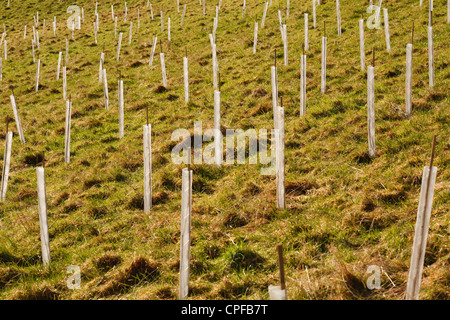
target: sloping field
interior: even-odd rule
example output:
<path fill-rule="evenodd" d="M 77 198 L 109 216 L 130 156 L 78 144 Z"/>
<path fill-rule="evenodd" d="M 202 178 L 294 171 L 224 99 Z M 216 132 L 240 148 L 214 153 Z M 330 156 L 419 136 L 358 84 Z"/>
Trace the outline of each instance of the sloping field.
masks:
<path fill-rule="evenodd" d="M 261 175 L 262 164 L 211 164 L 193 164 L 192 226 L 189 299 L 269 299 L 268 286 L 279 282 L 276 244 L 283 243 L 288 299 L 404 299 L 424 167 L 429 165 L 432 139 L 437 134 L 434 165 L 438 167 L 419 299 L 450 299 L 450 102 L 450 33 L 446 1 L 435 1 L 433 11 L 435 86 L 429 87 L 427 30 L 428 24 L 428 1 L 382 1 L 389 12 L 391 52 L 387 53 L 383 21 L 380 29 L 365 28 L 366 66 L 371 64 L 375 49 L 375 107 L 376 157 L 368 155 L 367 110 L 367 72 L 360 70 L 359 19 L 368 20 L 375 12 L 367 13 L 369 1 L 341 0 L 342 35 L 338 37 L 335 0 L 324 0 L 317 7 L 317 28 L 312 25 L 312 1 L 291 1 L 287 19 L 285 1 L 272 0 L 262 29 L 261 24 L 265 1 L 247 1 L 244 15 L 241 0 L 222 0 L 215 39 L 220 75 L 222 129 L 273 129 L 271 71 L 277 51 L 278 90 L 285 109 L 286 210 L 277 208 L 275 175 Z M 178 299 L 180 247 L 181 170 L 187 166 L 174 164 L 170 154 L 179 141 L 170 140 L 175 129 L 186 129 L 194 135 L 194 121 L 202 121 L 203 130 L 214 128 L 212 55 L 210 39 L 217 2 L 206 1 L 205 10 L 199 0 L 188 1 L 182 27 L 183 0 L 178 13 L 176 0 L 152 1 L 153 19 L 147 1 L 127 1 L 127 18 L 123 1 L 98 2 L 99 27 L 95 44 L 95 1 L 13 1 L 0 3 L 0 33 L 6 31 L 7 59 L 1 46 L 2 76 L 0 83 L 0 157 L 4 163 L 5 117 L 14 117 L 9 95 L 14 94 L 26 142 L 21 144 L 14 120 L 8 126 L 14 132 L 7 197 L 0 205 L 0 299 Z M 51 263 L 42 265 L 36 170 L 45 154 L 46 191 Z M 147 109 L 152 131 L 152 212 L 143 213 L 143 132 Z M 67 93 L 72 99 L 71 163 L 64 163 L 65 107 L 62 77 L 56 80 L 59 51 L 65 61 L 66 39 L 70 40 L 67 67 Z M 307 51 L 307 93 L 306 114 L 300 118 L 300 57 L 304 40 L 304 13 L 309 12 L 309 47 Z M 406 48 L 414 21 L 412 115 L 405 115 L 405 76 Z M 84 20 L 73 36 L 67 25 L 69 4 L 83 8 Z M 321 94 L 321 48 L 325 21 L 327 40 L 327 92 Z M 36 69 L 32 48 L 34 18 L 39 32 L 39 47 L 34 54 L 41 60 L 39 90 L 35 91 Z M 99 61 L 104 50 L 109 93 L 109 111 L 104 107 L 104 88 L 99 79 Z M 124 137 L 119 140 L 118 77 L 124 81 Z M 79 266 L 81 274 L 80 290 L 67 288 L 68 266 Z M 374 265 L 380 268 L 381 289 L 367 289 L 368 267 Z M 289 65 L 284 65 L 283 45 L 278 18 L 278 9 L 287 28 Z M 189 103 L 184 103 L 183 56 L 189 57 Z M 168 85 L 163 87 L 159 52 L 164 51 Z M 254 21 L 259 21 L 257 52 L 253 54 Z M 148 66 L 155 34 L 159 38 L 152 66 Z M 123 32 L 120 60 L 116 59 L 119 32 Z M 115 36 L 111 5 L 117 18 L 117 32 Z M 129 41 L 130 21 L 133 25 L 131 45 Z M 171 17 L 170 38 L 168 42 L 168 18 Z M 51 25 L 56 16 L 56 37 Z M 161 32 L 161 10 L 165 29 Z"/>

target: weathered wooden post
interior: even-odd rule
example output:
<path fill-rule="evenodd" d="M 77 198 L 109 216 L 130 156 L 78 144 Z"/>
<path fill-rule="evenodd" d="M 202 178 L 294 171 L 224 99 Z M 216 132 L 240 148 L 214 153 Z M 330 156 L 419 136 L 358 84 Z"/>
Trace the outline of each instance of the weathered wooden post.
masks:
<path fill-rule="evenodd" d="M 245 17 L 246 4 L 246 0 L 243 0 L 243 15 L 241 16 Z"/>
<path fill-rule="evenodd" d="M 360 55 L 361 71 L 364 71 L 365 69 L 365 48 L 364 29 L 364 19 L 360 19 L 359 22 L 359 29 L 360 47 Z"/>
<path fill-rule="evenodd" d="M 410 267 L 406 292 L 406 300 L 418 300 L 419 298 L 420 286 L 422 274 L 429 227 L 431 214 L 435 182 L 436 182 L 437 168 L 433 166 L 434 152 L 436 140 L 436 134 L 433 139 L 431 158 L 429 166 L 425 166 L 423 171 L 419 203 L 416 221 L 413 246 L 411 256 Z"/>
<path fill-rule="evenodd" d="M 7 116 L 5 120 L 6 120 L 6 124 L 5 145 L 3 161 L 2 174 L 0 189 L 0 201 L 4 201 L 6 199 L 6 195 L 9 175 L 10 167 L 11 156 L 12 144 L 13 132 L 8 131 L 9 121 L 9 117 Z"/>
<path fill-rule="evenodd" d="M 391 51 L 390 38 L 389 25 L 388 14 L 388 10 L 387 8 L 383 8 L 384 20 L 385 33 L 386 49 L 389 54 Z"/>
<path fill-rule="evenodd" d="M 50 256 L 49 235 L 48 231 L 47 210 L 46 195 L 45 174 L 45 170 L 44 165 L 36 168 L 37 174 L 37 183 L 38 203 L 39 213 L 40 231 L 40 235 L 42 255 L 42 260 L 44 265 L 48 265 L 50 261 Z"/>
<path fill-rule="evenodd" d="M 23 133 L 21 122 L 18 112 L 15 100 L 15 98 L 14 94 L 11 94 L 10 97 L 11 105 L 12 103 L 13 112 L 16 124 L 20 139 L 21 143 L 25 143 L 25 139 Z"/>
<path fill-rule="evenodd" d="M 179 300 L 184 299 L 188 296 L 189 292 L 190 255 L 191 235 L 191 224 L 192 202 L 192 180 L 193 172 L 190 168 L 190 155 L 189 153 L 188 164 L 188 169 L 184 168 L 182 171 L 182 187 L 181 210 L 181 230 L 180 241 L 181 245 L 180 252 L 180 267 L 179 290 Z M 190 147 L 189 152 L 190 154 Z"/>
<path fill-rule="evenodd" d="M 368 138 L 369 156 L 373 158 L 376 154 L 375 135 L 375 96 L 374 73 L 374 66 L 367 66 L 367 94 L 368 116 Z"/>
<path fill-rule="evenodd" d="M 278 125 L 276 131 L 277 135 L 276 144 L 276 172 L 277 194 L 277 209 L 285 209 L 285 148 L 284 141 L 285 135 L 284 112 L 284 108 L 281 101 L 281 106 L 277 110 Z"/>
<path fill-rule="evenodd" d="M 148 122 L 148 104 L 146 108 L 147 124 L 143 126 L 143 141 L 144 147 L 143 145 L 144 159 L 144 212 L 149 213 L 151 209 L 152 205 L 152 190 L 151 186 L 152 182 L 152 174 L 151 141 L 151 126 Z"/>
<path fill-rule="evenodd" d="M 160 13 L 160 17 L 161 23 L 160 21 L 161 25 L 161 33 L 165 32 L 164 31 L 163 15 L 163 12 L 161 9 Z"/>
<path fill-rule="evenodd" d="M 285 280 L 284 262 L 282 245 L 278 243 L 277 248 L 279 266 L 280 282 L 280 286 L 277 286 L 269 285 L 269 292 L 270 300 L 286 300 L 287 298 Z"/>
<path fill-rule="evenodd" d="M 71 116 L 72 102 L 70 96 L 66 103 L 65 126 L 65 163 L 70 163 L 70 141 L 71 121 Z"/>

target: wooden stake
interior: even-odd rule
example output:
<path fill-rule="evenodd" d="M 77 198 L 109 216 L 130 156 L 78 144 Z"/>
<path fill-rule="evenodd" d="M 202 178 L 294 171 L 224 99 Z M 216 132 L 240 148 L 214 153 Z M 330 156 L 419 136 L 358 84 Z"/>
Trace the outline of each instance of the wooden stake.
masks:
<path fill-rule="evenodd" d="M 283 251 L 282 244 L 278 244 L 277 246 L 278 260 L 279 264 L 280 282 L 280 288 L 281 290 L 285 290 L 286 289 L 285 280 L 285 273 L 284 266 Z"/>

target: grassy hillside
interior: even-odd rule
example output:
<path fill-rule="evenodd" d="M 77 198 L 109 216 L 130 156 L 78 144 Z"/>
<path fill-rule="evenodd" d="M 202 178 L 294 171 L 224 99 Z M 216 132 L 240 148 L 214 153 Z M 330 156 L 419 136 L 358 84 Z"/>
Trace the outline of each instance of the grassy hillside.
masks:
<path fill-rule="evenodd" d="M 372 160 L 368 155 L 367 136 L 366 73 L 360 71 L 358 19 L 371 16 L 366 11 L 369 1 L 341 1 L 342 35 L 337 36 L 335 1 L 327 0 L 317 7 L 317 29 L 312 29 L 312 1 L 291 1 L 288 23 L 289 65 L 283 66 L 283 49 L 276 11 L 281 8 L 284 21 L 286 1 L 274 0 L 268 10 L 264 28 L 259 30 L 257 54 L 252 53 L 255 16 L 260 22 L 265 2 L 247 1 L 246 16 L 242 17 L 242 0 L 222 0 L 216 39 L 221 81 L 223 129 L 273 129 L 270 69 L 277 51 L 279 91 L 286 111 L 286 210 L 276 209 L 276 176 L 261 176 L 260 165 L 194 165 L 190 299 L 268 299 L 268 285 L 278 283 L 276 244 L 283 243 L 289 299 L 404 299 L 423 169 L 429 163 L 432 137 L 437 134 L 435 165 L 438 169 L 420 299 L 450 299 L 450 127 L 449 89 L 450 85 L 450 31 L 444 1 L 435 1 L 434 30 L 436 79 L 434 88 L 428 87 L 427 40 L 428 6 L 418 7 L 419 0 L 383 1 L 383 6 L 388 8 L 392 51 L 387 54 L 383 29 L 365 30 L 367 65 L 371 60 L 372 47 L 376 50 L 375 86 L 377 155 Z M 4 0 L 0 7 L 0 23 L 5 25 L 9 59 L 3 62 L 3 79 L 0 83 L 0 119 L 13 115 L 9 97 L 13 88 L 27 142 L 21 145 L 14 122 L 9 124 L 14 133 L 7 198 L 0 206 L 0 299 L 176 299 L 178 294 L 181 187 L 181 165 L 172 164 L 171 151 L 177 142 L 170 140 L 173 130 L 186 127 L 192 134 L 194 121 L 202 121 L 204 130 L 213 127 L 213 94 L 211 49 L 208 34 L 212 32 L 215 3 L 207 1 L 205 18 L 199 1 L 189 1 L 182 28 L 175 0 L 152 1 L 154 21 L 144 1 L 127 0 L 128 16 L 125 24 L 123 1 L 99 2 L 100 29 L 96 46 L 93 29 L 95 1 L 80 0 L 75 3 L 84 9 L 85 20 L 73 41 L 66 25 L 68 1 L 12 1 L 8 9 Z M 42 151 L 46 159 L 46 180 L 51 262 L 46 268 L 42 265 L 35 167 Z M 62 94 L 62 80 L 56 81 L 57 52 L 65 50 L 65 39 L 69 37 L 68 92 L 73 100 L 71 162 L 64 164 L 64 132 L 65 104 Z M 153 188 L 153 207 L 150 214 L 143 213 L 143 180 L 142 131 L 147 105 L 152 126 Z M 304 14 L 310 12 L 309 49 L 307 53 L 307 109 L 305 117 L 299 117 L 300 58 L 304 32 Z M 415 26 L 412 117 L 406 118 L 404 108 L 406 46 L 413 21 Z M 33 16 L 39 11 L 41 75 L 39 92 L 34 92 L 36 68 L 31 51 Z M 120 71 L 125 84 L 125 138 L 118 137 L 117 81 Z M 325 19 L 328 39 L 327 93 L 320 94 L 321 40 Z M 152 67 L 147 66 L 154 34 L 160 39 L 168 74 L 168 87 L 163 90 L 158 45 Z M 111 109 L 103 107 L 103 86 L 98 80 L 99 59 L 104 47 Z M 81 290 L 69 290 L 66 285 L 68 265 L 78 265 L 81 270 Z M 382 266 L 381 290 L 366 289 L 369 265 Z M 184 104 L 182 58 L 188 52 L 191 102 Z M 115 61 L 117 46 L 110 8 L 113 3 L 119 31 L 124 33 L 120 61 Z M 3 160 L 5 122 L 0 123 L 1 154 Z M 164 10 L 165 29 L 161 35 L 159 11 Z M 133 21 L 133 43 L 128 44 L 129 21 Z M 167 41 L 167 17 L 171 18 L 171 42 Z M 57 16 L 57 37 L 53 36 L 51 21 Z M 140 12 L 140 29 L 137 25 L 137 8 Z M 46 30 L 42 31 L 42 19 L 46 19 Z M 23 40 L 24 24 L 28 34 Z"/>

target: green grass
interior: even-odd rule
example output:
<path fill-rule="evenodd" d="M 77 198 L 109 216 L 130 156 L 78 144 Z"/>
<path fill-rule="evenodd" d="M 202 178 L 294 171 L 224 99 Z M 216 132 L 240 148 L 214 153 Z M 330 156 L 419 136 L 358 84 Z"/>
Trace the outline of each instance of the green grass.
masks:
<path fill-rule="evenodd" d="M 247 3 L 246 16 L 242 18 L 242 1 L 223 0 L 216 37 L 221 81 L 222 127 L 232 129 L 272 129 L 270 67 L 277 49 L 279 91 L 286 111 L 286 210 L 277 210 L 275 176 L 260 176 L 261 165 L 194 165 L 190 299 L 268 299 L 268 285 L 278 283 L 276 244 L 283 243 L 289 299 L 404 299 L 423 167 L 428 165 L 433 134 L 437 134 L 435 165 L 438 169 L 420 298 L 425 299 L 450 299 L 450 219 L 450 186 L 449 99 L 450 75 L 448 42 L 450 27 L 446 22 L 446 6 L 435 3 L 434 30 L 436 79 L 434 88 L 428 88 L 427 39 L 428 6 L 418 7 L 416 1 L 382 1 L 389 10 L 392 53 L 385 51 L 384 30 L 365 30 L 367 65 L 371 60 L 371 50 L 376 47 L 376 158 L 368 159 L 366 95 L 366 73 L 359 70 L 358 18 L 369 18 L 364 3 L 341 1 L 342 37 L 337 37 L 334 1 L 323 1 L 317 9 L 317 29 L 312 29 L 312 2 L 291 2 L 288 24 L 289 65 L 285 67 L 277 13 L 280 4 L 285 18 L 285 2 L 274 1 L 267 14 L 265 28 L 259 29 L 257 54 L 252 55 L 254 18 L 261 19 L 264 3 Z M 189 1 L 183 27 L 174 1 L 153 1 L 154 22 L 145 1 L 128 1 L 128 23 L 123 23 L 123 1 L 99 3 L 100 29 L 95 46 L 93 28 L 95 1 L 78 1 L 85 13 L 85 22 L 73 41 L 66 26 L 67 4 L 47 0 L 16 3 L 0 8 L 0 22 L 7 27 L 8 60 L 3 62 L 3 79 L 0 83 L 0 117 L 13 116 L 9 96 L 14 91 L 27 143 L 21 145 L 14 122 L 9 125 L 14 132 L 11 167 L 7 197 L 0 207 L 0 299 L 176 299 L 178 295 L 181 188 L 181 168 L 171 162 L 171 133 L 182 127 L 193 133 L 194 121 L 203 121 L 203 130 L 213 127 L 213 95 L 211 49 L 208 36 L 212 29 L 215 5 L 207 3 L 206 17 L 202 17 L 202 8 L 197 1 Z M 36 187 L 36 156 L 45 151 L 51 262 L 47 267 L 42 266 Z M 64 128 L 65 106 L 62 96 L 62 80 L 56 81 L 57 52 L 65 50 L 65 37 L 70 38 L 70 58 L 68 66 L 68 94 L 72 96 L 71 164 L 64 164 Z M 151 214 L 143 214 L 143 185 L 142 130 L 147 105 L 152 126 L 153 206 Z M 299 118 L 300 58 L 304 26 L 303 13 L 310 10 L 309 50 L 307 54 L 307 109 L 305 117 Z M 415 25 L 412 117 L 404 116 L 404 80 L 406 48 L 413 20 Z M 40 24 L 41 88 L 34 93 L 36 67 L 32 60 L 31 43 L 33 16 L 37 10 L 46 23 L 45 35 Z M 320 57 L 324 18 L 327 22 L 328 52 L 327 94 L 320 94 Z M 157 92 L 162 82 L 158 44 L 152 67 L 147 66 L 154 34 L 162 41 L 168 77 L 168 90 Z M 125 92 L 125 138 L 118 139 L 117 79 L 121 71 Z M 104 44 L 111 110 L 103 109 L 103 85 L 98 83 L 98 64 Z M 381 290 L 365 289 L 366 271 L 369 265 L 382 266 Z M 191 103 L 184 104 L 182 60 L 188 50 Z M 69 290 L 66 284 L 70 264 L 81 268 L 81 290 Z M 119 31 L 124 31 L 120 61 L 115 61 L 117 41 L 109 5 L 113 4 Z M 161 35 L 159 11 L 164 7 L 165 32 Z M 167 42 L 167 17 L 172 17 L 171 43 Z M 133 21 L 133 42 L 128 46 L 129 21 Z M 51 22 L 57 16 L 57 37 L 53 37 Z M 140 11 L 140 29 L 137 28 L 137 7 Z M 27 38 L 23 41 L 23 27 L 27 24 Z M 0 130 L 0 138 L 4 141 L 4 130 Z"/>

